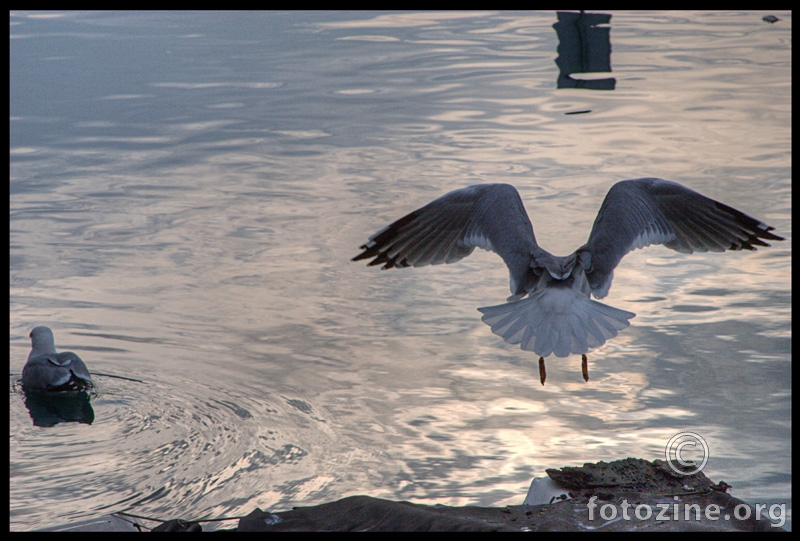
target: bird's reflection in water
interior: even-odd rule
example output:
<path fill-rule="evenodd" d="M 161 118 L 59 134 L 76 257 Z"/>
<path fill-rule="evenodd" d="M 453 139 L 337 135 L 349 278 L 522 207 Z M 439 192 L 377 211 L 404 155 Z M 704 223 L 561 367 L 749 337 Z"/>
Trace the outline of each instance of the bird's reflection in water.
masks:
<path fill-rule="evenodd" d="M 69 392 L 51 393 L 35 391 L 25 391 L 25 403 L 35 426 L 44 427 L 51 427 L 64 422 L 74 422 L 90 424 L 94 421 L 94 412 L 90 402 L 90 395 L 86 392 Z"/>

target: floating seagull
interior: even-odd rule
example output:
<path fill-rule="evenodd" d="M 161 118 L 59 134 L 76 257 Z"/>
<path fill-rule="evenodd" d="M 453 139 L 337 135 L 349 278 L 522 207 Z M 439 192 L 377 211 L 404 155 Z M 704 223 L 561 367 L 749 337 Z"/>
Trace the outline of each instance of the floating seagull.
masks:
<path fill-rule="evenodd" d="M 770 246 L 761 239 L 785 240 L 771 232 L 773 228 L 735 209 L 704 196 L 676 182 L 655 178 L 641 178 L 618 182 L 609 190 L 595 220 L 588 242 L 568 256 L 554 256 L 537 244 L 531 224 L 517 190 L 509 184 L 479 184 L 452 191 L 398 220 L 371 236 L 353 261 L 374 258 L 368 266 L 383 265 L 383 269 L 453 263 L 471 254 L 475 247 L 497 252 L 509 268 L 511 295 L 505 304 L 478 309 L 493 332 L 508 342 L 539 355 L 540 381 L 544 384 L 546 377 L 544 357 L 554 353 L 558 358 L 581 353 L 583 378 L 588 381 L 587 352 L 617 335 L 636 314 L 594 301 L 590 297 L 603 298 L 608 294 L 615 268 L 627 252 L 653 244 L 660 244 L 682 253 L 734 250 L 756 250 L 755 246 Z"/>
<path fill-rule="evenodd" d="M 54 336 L 50 328 L 43 326 L 36 326 L 30 333 L 32 348 L 22 372 L 22 385 L 27 390 L 35 390 L 52 392 L 69 391 L 82 391 L 89 390 L 94 386 L 87 368 L 84 363 L 75 353 L 69 352 L 57 353 L 54 344 Z"/>

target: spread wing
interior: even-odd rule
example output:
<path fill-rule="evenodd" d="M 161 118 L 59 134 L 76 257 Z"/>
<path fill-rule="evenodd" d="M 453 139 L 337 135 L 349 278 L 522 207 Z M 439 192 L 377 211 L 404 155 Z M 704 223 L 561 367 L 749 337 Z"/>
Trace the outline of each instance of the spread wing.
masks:
<path fill-rule="evenodd" d="M 770 246 L 762 239 L 785 240 L 771 232 L 773 228 L 739 211 L 674 182 L 656 178 L 642 178 L 618 182 L 610 189 L 597 215 L 587 244 L 578 250 L 580 263 L 584 266 L 593 294 L 600 299 L 608 293 L 614 269 L 625 254 L 634 249 L 654 244 L 662 244 L 668 248 L 684 253 L 733 250 L 755 250 L 757 246 Z"/>
<path fill-rule="evenodd" d="M 364 251 L 354 257 L 352 261 L 373 258 L 367 265 L 383 265 L 383 269 L 398 267 L 421 266 L 455 262 L 471 254 L 475 247 L 493 251 L 502 257 L 509 269 L 512 283 L 512 293 L 522 293 L 530 272 L 531 252 L 537 246 L 531 224 L 517 190 L 509 184 L 480 184 L 452 191 L 398 220 L 370 237 L 368 242 L 360 248 Z"/>

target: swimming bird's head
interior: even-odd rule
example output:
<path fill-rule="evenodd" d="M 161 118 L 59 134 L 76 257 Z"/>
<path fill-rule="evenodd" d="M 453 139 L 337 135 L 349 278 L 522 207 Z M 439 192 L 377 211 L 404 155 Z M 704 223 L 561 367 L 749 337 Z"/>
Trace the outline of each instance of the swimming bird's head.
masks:
<path fill-rule="evenodd" d="M 32 349 L 40 353 L 45 352 L 55 352 L 54 343 L 54 336 L 52 331 L 49 327 L 43 326 L 37 326 L 31 330 L 29 336 L 32 342 Z"/>

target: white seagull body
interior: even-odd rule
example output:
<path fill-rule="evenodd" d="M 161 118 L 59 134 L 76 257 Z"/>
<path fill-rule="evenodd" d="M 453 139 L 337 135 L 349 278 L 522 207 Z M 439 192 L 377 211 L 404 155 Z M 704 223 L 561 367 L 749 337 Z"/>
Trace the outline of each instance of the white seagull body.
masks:
<path fill-rule="evenodd" d="M 22 372 L 22 385 L 27 390 L 46 391 L 50 392 L 71 391 L 82 391 L 91 389 L 93 384 L 89 371 L 82 360 L 75 353 L 69 352 L 57 353 L 54 344 L 54 337 L 51 329 L 45 326 L 37 326 L 30 333 L 32 348 Z"/>
<path fill-rule="evenodd" d="M 375 258 L 368 265 L 383 265 L 383 269 L 452 263 L 466 257 L 477 247 L 496 252 L 509 268 L 511 294 L 507 303 L 479 309 L 492 331 L 508 342 L 539 355 L 542 382 L 545 378 L 543 357 L 553 354 L 562 358 L 574 353 L 583 355 L 584 378 L 588 380 L 585 355 L 589 349 L 600 346 L 628 325 L 635 314 L 594 301 L 590 297 L 603 298 L 608 294 L 615 268 L 625 254 L 634 249 L 658 243 L 682 253 L 734 250 L 756 250 L 755 246 L 769 246 L 763 239 L 784 240 L 771 232 L 773 228 L 737 210 L 702 195 L 675 182 L 656 178 L 642 178 L 618 182 L 612 186 L 601 206 L 586 244 L 566 256 L 554 256 L 537 244 L 531 224 L 517 190 L 509 184 L 478 184 L 450 192 L 400 219 L 373 235 L 353 260 Z"/>

